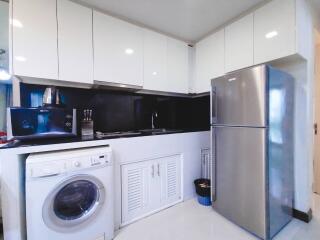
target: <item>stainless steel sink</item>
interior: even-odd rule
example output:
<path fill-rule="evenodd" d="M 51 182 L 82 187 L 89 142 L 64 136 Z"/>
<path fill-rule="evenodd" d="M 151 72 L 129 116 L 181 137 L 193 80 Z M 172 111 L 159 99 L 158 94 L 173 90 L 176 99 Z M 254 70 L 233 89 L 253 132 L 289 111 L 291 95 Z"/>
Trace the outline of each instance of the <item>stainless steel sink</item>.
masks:
<path fill-rule="evenodd" d="M 158 135 L 161 134 L 175 133 L 182 132 L 182 130 L 172 129 L 160 128 L 156 128 L 158 129 L 144 129 L 139 131 L 146 134 Z"/>

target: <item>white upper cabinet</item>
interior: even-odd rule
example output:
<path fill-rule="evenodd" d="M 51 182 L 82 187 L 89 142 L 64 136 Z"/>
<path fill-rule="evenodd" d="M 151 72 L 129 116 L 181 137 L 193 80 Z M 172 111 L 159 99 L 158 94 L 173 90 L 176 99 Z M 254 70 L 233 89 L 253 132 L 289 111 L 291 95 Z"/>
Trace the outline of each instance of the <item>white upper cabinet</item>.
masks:
<path fill-rule="evenodd" d="M 150 90 L 161 91 L 167 91 L 169 88 L 168 82 L 166 78 L 167 76 L 166 67 L 167 69 L 167 40 L 166 36 L 160 34 L 149 30 L 144 30 L 144 89 Z"/>
<path fill-rule="evenodd" d="M 57 40 L 57 35 L 56 0 L 14 0 L 12 3 L 12 17 L 11 21 L 12 31 L 12 52 L 13 74 L 23 76 L 50 79 L 58 79 L 58 63 Z"/>
<path fill-rule="evenodd" d="M 211 79 L 224 75 L 225 71 L 224 67 L 225 63 L 225 52 L 224 54 L 225 43 L 224 30 L 221 30 L 213 34 L 196 44 L 196 74 L 194 82 L 194 86 L 196 93 L 210 92 Z"/>
<path fill-rule="evenodd" d="M 181 41 L 171 38 L 167 38 L 167 80 L 169 84 L 168 92 L 182 93 L 186 94 L 189 90 L 189 83 L 188 74 L 189 69 L 188 62 L 188 53 L 189 49 L 187 44 Z"/>
<path fill-rule="evenodd" d="M 59 79 L 61 80 L 85 83 L 93 83 L 93 54 L 92 31 L 92 10 L 75 3 L 68 0 L 57 0 L 58 7 L 57 11 L 58 23 L 58 42 L 59 64 Z"/>
<path fill-rule="evenodd" d="M 251 66 L 254 64 L 254 58 L 253 60 L 254 52 L 254 42 L 253 44 L 254 36 L 253 30 L 254 18 L 252 13 L 235 22 L 225 28 L 225 66 L 226 72 L 229 72 Z"/>
<path fill-rule="evenodd" d="M 95 11 L 93 13 L 93 25 L 94 59 L 94 80 L 112 83 L 116 83 L 128 85 L 141 86 L 143 85 L 143 29 L 123 21 Z"/>
<path fill-rule="evenodd" d="M 149 90 L 178 93 L 188 93 L 188 48 L 186 43 L 173 39 L 152 31 L 144 30 L 144 89 Z"/>
<path fill-rule="evenodd" d="M 95 81 L 116 84 L 122 87 L 136 87 L 148 90 L 177 93 L 200 93 L 209 92 L 211 79 L 219 77 L 228 72 L 290 56 L 297 55 L 307 58 L 311 57 L 307 42 L 312 34 L 311 17 L 309 6 L 305 0 L 276 0 L 268 1 L 265 5 L 230 25 L 198 42 L 191 51 L 185 43 L 158 33 L 145 29 L 77 4 L 70 0 L 15 0 L 10 2 L 12 10 L 10 14 L 11 27 L 10 42 L 10 69 L 13 75 L 45 79 L 61 80 L 71 82 L 91 84 Z"/>
<path fill-rule="evenodd" d="M 254 63 L 259 64 L 291 55 L 296 54 L 296 17 L 295 0 L 274 0 L 266 5 L 255 11 L 254 18 Z"/>

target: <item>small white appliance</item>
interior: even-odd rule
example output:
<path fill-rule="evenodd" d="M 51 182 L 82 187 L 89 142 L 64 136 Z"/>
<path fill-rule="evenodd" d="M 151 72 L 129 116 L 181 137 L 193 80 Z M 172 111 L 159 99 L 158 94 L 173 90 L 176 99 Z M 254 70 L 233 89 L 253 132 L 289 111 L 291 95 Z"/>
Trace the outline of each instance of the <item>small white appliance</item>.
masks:
<path fill-rule="evenodd" d="M 113 192 L 114 181 L 113 180 L 113 170 L 112 153 L 110 147 L 98 147 L 84 149 L 32 154 L 26 159 L 26 210 L 27 232 L 27 240 L 108 240 L 112 239 L 114 235 Z"/>

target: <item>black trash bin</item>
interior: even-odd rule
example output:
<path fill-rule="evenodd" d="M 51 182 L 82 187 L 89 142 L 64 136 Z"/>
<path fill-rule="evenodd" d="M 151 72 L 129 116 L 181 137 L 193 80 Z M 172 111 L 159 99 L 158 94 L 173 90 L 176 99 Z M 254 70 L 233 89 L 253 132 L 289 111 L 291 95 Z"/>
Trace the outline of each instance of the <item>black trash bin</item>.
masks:
<path fill-rule="evenodd" d="M 210 198 L 211 193 L 211 189 L 210 180 L 201 178 L 202 179 L 196 179 L 194 182 L 196 190 L 196 192 L 198 196 L 198 202 L 202 205 L 207 206 L 211 206 L 211 196 Z"/>

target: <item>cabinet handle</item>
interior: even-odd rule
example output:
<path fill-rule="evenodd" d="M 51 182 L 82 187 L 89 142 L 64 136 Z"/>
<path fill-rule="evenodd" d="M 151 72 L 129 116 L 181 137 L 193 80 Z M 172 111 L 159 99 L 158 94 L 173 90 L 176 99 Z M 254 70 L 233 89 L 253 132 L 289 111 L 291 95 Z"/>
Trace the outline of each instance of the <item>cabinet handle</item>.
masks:
<path fill-rule="evenodd" d="M 158 162 L 158 175 L 160 178 L 160 164 Z"/>
<path fill-rule="evenodd" d="M 152 178 L 154 178 L 155 174 L 154 164 L 153 166 L 152 164 Z"/>

